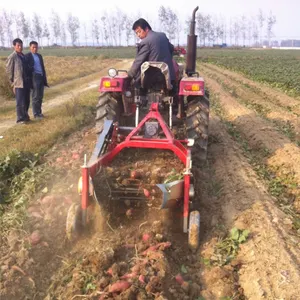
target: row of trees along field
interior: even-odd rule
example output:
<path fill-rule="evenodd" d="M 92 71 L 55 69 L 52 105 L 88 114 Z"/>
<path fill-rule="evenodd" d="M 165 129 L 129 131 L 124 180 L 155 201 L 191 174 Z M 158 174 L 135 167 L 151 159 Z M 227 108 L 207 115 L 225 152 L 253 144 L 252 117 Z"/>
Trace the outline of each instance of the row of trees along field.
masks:
<path fill-rule="evenodd" d="M 89 22 L 81 22 L 79 18 L 70 13 L 64 21 L 57 12 L 52 11 L 49 19 L 46 20 L 36 13 L 31 16 L 25 16 L 24 12 L 14 13 L 2 9 L 0 16 L 0 42 L 3 47 L 10 47 L 13 39 L 18 36 L 23 39 L 25 43 L 32 39 L 36 40 L 42 45 L 46 46 L 55 45 L 92 45 L 117 46 L 135 44 L 136 40 L 132 30 L 132 23 L 141 16 L 134 17 L 125 13 L 119 9 L 110 12 L 106 12 Z M 269 44 L 273 35 L 273 27 L 276 22 L 276 18 L 271 11 L 267 14 L 260 9 L 257 15 L 253 16 L 247 16 L 243 15 L 228 19 L 223 16 L 219 16 L 207 14 L 197 13 L 197 25 L 196 29 L 198 37 L 199 46 L 205 46 L 220 43 L 228 43 L 231 45 L 257 45 L 262 45 L 264 39 L 268 39 Z M 148 19 L 149 22 L 157 31 L 165 31 L 171 42 L 180 44 L 185 43 L 184 35 L 189 31 L 189 19 L 181 20 L 176 12 L 168 7 L 161 6 L 158 11 L 158 16 L 157 20 Z"/>

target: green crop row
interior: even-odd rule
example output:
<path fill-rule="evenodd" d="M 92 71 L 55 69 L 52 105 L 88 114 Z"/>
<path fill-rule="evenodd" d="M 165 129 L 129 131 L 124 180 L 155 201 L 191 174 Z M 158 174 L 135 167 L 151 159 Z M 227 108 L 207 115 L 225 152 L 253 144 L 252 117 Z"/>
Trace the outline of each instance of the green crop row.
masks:
<path fill-rule="evenodd" d="M 230 69 L 239 72 L 256 81 L 267 83 L 273 87 L 278 88 L 290 95 L 296 97 L 300 97 L 300 50 L 286 50 L 264 49 L 257 50 L 255 49 L 242 49 L 238 50 L 226 49 L 199 49 L 197 54 L 199 63 L 204 62 L 210 63 Z"/>

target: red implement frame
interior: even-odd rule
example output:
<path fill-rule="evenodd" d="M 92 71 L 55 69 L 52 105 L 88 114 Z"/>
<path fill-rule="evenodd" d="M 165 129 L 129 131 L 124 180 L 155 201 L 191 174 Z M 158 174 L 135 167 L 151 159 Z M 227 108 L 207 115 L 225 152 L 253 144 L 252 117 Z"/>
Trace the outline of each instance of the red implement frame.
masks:
<path fill-rule="evenodd" d="M 84 165 L 82 168 L 82 180 L 83 184 L 82 189 L 82 210 L 86 210 L 89 204 L 88 202 L 89 196 L 89 175 L 93 178 L 101 166 L 109 164 L 119 152 L 125 148 L 139 148 L 162 149 L 173 151 L 186 167 L 184 175 L 184 203 L 183 214 L 184 222 L 183 231 L 187 232 L 188 229 L 189 201 L 191 166 L 191 157 L 190 150 L 182 144 L 188 144 L 188 140 L 179 141 L 175 139 L 173 134 L 163 119 L 158 109 L 158 103 L 152 103 L 149 113 L 144 118 L 129 134 L 122 143 L 116 143 L 114 137 L 118 131 L 118 127 L 114 125 L 114 130 L 112 138 L 112 143 L 109 148 L 109 152 L 103 155 L 95 162 L 89 165 Z M 137 135 L 145 124 L 149 119 L 156 119 L 164 132 L 166 138 L 148 139 Z"/>

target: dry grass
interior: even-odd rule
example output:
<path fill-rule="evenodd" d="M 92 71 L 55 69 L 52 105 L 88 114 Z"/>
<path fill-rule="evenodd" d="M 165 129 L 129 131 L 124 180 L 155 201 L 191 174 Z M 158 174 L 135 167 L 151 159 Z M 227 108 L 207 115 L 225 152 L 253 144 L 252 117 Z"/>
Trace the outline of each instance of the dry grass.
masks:
<path fill-rule="evenodd" d="M 104 67 L 108 65 L 113 60 L 109 59 L 104 59 L 101 57 L 93 57 L 95 56 L 87 57 L 61 57 L 48 56 L 44 57 L 45 67 L 47 72 L 48 82 L 50 86 L 65 82 L 71 80 L 75 78 L 82 77 L 100 70 Z"/>
<path fill-rule="evenodd" d="M 86 84 L 92 81 L 96 80 L 100 78 L 99 74 L 98 72 L 86 76 L 81 78 L 74 79 L 61 85 L 57 85 L 48 89 L 47 87 L 45 90 L 45 95 L 43 101 L 44 103 L 51 99 L 68 92 L 76 89 L 80 89 L 81 87 L 86 86 Z M 6 101 L 5 104 L 1 105 L 1 100 L 0 102 L 0 122 L 5 120 L 14 119 L 16 114 L 15 109 L 15 102 L 13 101 Z"/>
<path fill-rule="evenodd" d="M 67 57 L 69 56 L 63 57 L 46 56 L 44 58 L 45 66 L 47 74 L 48 84 L 51 86 L 66 82 L 73 79 L 82 77 L 96 72 L 102 69 L 107 66 L 111 63 L 117 61 L 110 59 L 103 59 L 101 56 L 97 57 L 92 56 L 90 57 Z M 4 102 L 2 101 L 12 99 L 13 97 L 12 91 L 5 72 L 5 62 L 6 58 L 0 57 L 0 106 Z"/>
<path fill-rule="evenodd" d="M 55 108 L 47 113 L 47 118 L 41 121 L 32 121 L 31 123 L 27 124 L 18 125 L 6 131 L 5 138 L 0 141 L 1 152 L 0 159 L 15 149 L 21 151 L 28 151 L 34 153 L 44 153 L 60 138 L 62 138 L 78 129 L 82 126 L 89 123 L 94 119 L 93 114 L 94 109 L 98 96 L 98 91 L 92 91 L 81 95 Z"/>
<path fill-rule="evenodd" d="M 10 83 L 6 74 L 5 65 L 4 61 L 2 60 L 0 60 L 0 97 L 1 95 L 5 97 L 5 98 L 9 98 L 13 97 L 12 89 Z M 1 104 L 1 100 L 0 102 Z"/>
<path fill-rule="evenodd" d="M 48 78 L 48 82 L 51 88 L 45 90 L 44 102 L 60 94 L 74 89 L 81 85 L 82 85 L 101 77 L 96 73 L 104 68 L 115 64 L 116 60 L 106 59 L 92 59 L 92 57 L 45 57 L 45 61 Z M 15 116 L 15 103 L 14 98 L 7 98 L 6 96 L 9 95 L 12 97 L 11 90 L 8 82 L 5 82 L 6 78 L 4 64 L 3 60 L 0 60 L 0 121 L 3 120 L 13 119 Z"/>

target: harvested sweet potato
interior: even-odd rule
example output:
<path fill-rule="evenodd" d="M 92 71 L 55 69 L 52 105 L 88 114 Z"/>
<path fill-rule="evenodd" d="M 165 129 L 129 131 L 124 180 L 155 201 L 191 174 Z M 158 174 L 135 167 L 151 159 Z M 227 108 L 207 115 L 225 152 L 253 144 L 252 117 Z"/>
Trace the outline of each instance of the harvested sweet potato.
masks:
<path fill-rule="evenodd" d="M 171 246 L 171 242 L 161 242 L 163 243 L 159 243 L 155 245 L 151 246 L 141 254 L 145 255 L 148 253 L 146 252 L 152 251 L 156 251 L 157 249 L 164 250 L 167 248 L 169 248 Z"/>
<path fill-rule="evenodd" d="M 144 233 L 142 237 L 143 242 L 145 242 L 149 241 L 149 240 L 151 237 L 151 235 L 147 233 Z"/>
<path fill-rule="evenodd" d="M 139 279 L 140 282 L 145 284 L 145 276 L 144 275 L 140 275 L 138 279 Z"/>
<path fill-rule="evenodd" d="M 123 275 L 124 276 L 119 277 L 122 279 L 131 279 L 137 277 L 137 273 L 133 272 L 132 273 L 128 273 Z"/>
<path fill-rule="evenodd" d="M 177 274 L 175 277 L 175 279 L 177 282 L 178 283 L 181 285 L 184 283 L 184 280 L 181 274 Z"/>
<path fill-rule="evenodd" d="M 144 188 L 143 191 L 145 196 L 148 198 L 150 197 L 150 193 L 149 190 L 148 190 Z"/>
<path fill-rule="evenodd" d="M 109 293 L 119 293 L 123 292 L 128 289 L 131 285 L 131 283 L 127 281 L 123 280 L 119 281 L 117 281 L 117 282 L 109 286 Z"/>
<path fill-rule="evenodd" d="M 143 170 L 139 170 L 139 169 L 137 170 L 132 170 L 130 173 L 130 177 L 133 179 L 140 179 L 143 175 Z"/>
<path fill-rule="evenodd" d="M 112 268 L 110 268 L 105 272 L 111 276 L 113 276 L 113 273 Z"/>

